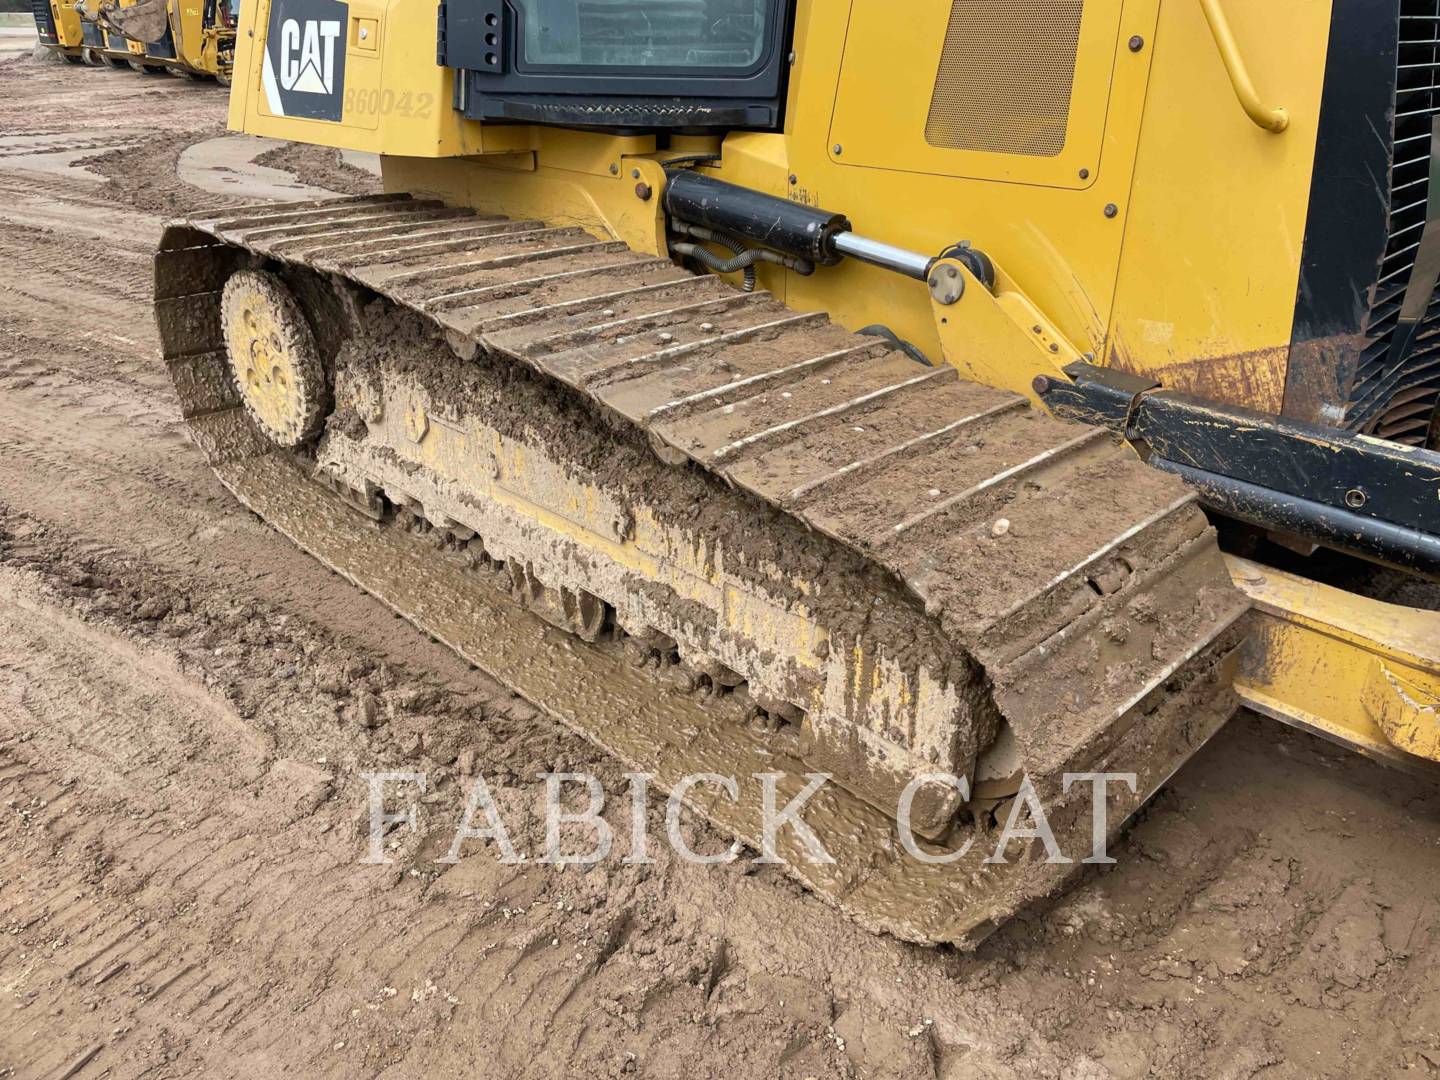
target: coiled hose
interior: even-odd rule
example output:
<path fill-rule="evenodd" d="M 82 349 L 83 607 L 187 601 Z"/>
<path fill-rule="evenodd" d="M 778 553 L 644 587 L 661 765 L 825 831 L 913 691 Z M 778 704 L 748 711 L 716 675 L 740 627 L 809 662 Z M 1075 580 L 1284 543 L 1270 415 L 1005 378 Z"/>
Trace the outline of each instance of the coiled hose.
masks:
<path fill-rule="evenodd" d="M 721 274 L 744 271 L 743 292 L 753 292 L 756 286 L 755 264 L 762 261 L 785 267 L 803 276 L 812 274 L 815 268 L 813 263 L 797 257 L 760 247 L 747 247 L 744 242 L 734 236 L 681 220 L 672 220 L 671 228 L 675 232 L 702 242 L 714 243 L 732 252 L 733 258 L 723 259 L 696 243 L 683 240 L 670 242 L 669 247 L 673 253 L 691 257 L 713 272 Z"/>
<path fill-rule="evenodd" d="M 744 272 L 742 290 L 747 293 L 753 292 L 756 286 L 755 263 L 761 260 L 761 252 L 757 249 L 746 249 L 728 238 L 717 236 L 712 241 L 734 252 L 734 258 L 723 259 L 698 244 L 687 242 L 675 242 L 670 245 L 672 251 L 681 255 L 691 257 L 716 274 Z"/>

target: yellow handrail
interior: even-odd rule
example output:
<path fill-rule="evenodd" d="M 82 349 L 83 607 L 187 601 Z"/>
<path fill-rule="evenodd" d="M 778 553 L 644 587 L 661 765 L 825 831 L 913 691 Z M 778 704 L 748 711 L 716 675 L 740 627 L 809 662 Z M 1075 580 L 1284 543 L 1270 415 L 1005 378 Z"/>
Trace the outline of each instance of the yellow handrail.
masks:
<path fill-rule="evenodd" d="M 1278 106 L 1268 106 L 1261 101 L 1238 48 L 1226 16 L 1218 0 L 1199 0 L 1237 97 L 1248 116 L 1258 127 L 1276 134 L 1282 133 L 1288 128 L 1290 120 L 1286 109 Z"/>

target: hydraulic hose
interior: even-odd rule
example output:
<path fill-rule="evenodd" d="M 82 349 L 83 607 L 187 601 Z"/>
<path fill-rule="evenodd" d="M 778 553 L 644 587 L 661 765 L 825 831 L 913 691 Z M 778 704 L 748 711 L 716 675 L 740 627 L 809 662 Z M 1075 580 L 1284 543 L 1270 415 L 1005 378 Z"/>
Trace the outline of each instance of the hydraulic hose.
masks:
<path fill-rule="evenodd" d="M 755 263 L 761 260 L 762 254 L 758 249 L 745 249 L 736 242 L 717 235 L 712 241 L 731 250 L 735 254 L 730 260 L 723 259 L 698 244 L 687 242 L 677 242 L 670 245 L 672 251 L 695 259 L 713 272 L 721 274 L 744 271 L 743 292 L 753 292 L 756 286 Z"/>

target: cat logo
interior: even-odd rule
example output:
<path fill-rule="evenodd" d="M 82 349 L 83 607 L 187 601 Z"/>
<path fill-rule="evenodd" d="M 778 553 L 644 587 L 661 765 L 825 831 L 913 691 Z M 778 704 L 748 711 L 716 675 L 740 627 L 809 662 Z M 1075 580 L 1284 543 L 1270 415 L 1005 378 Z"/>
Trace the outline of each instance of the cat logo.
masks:
<path fill-rule="evenodd" d="M 284 89 L 313 94 L 332 94 L 334 90 L 334 71 L 335 43 L 340 33 L 340 23 L 334 20 L 316 21 L 308 20 L 302 25 L 294 19 L 286 19 L 281 28 L 281 50 L 280 83 Z"/>
<path fill-rule="evenodd" d="M 348 4 L 337 0 L 274 0 L 271 7 L 262 71 L 262 81 L 267 104 L 271 113 L 282 116 L 338 122 L 342 115 L 345 60 L 344 28 L 348 18 Z"/>

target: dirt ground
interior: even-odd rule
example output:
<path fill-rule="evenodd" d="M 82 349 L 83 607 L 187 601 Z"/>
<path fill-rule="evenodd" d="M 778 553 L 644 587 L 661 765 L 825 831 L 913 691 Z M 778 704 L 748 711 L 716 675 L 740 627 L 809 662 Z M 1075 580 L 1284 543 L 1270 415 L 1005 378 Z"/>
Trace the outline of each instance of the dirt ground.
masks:
<path fill-rule="evenodd" d="M 220 489 L 183 433 L 149 320 L 149 256 L 165 213 L 220 201 L 174 178 L 180 150 L 223 133 L 224 95 L 216 86 L 24 59 L 0 62 L 0 1077 L 329 1076 L 982 1077 L 1344 1077 L 1440 1073 L 1440 790 L 1243 713 L 1170 783 L 1114 850 L 1119 863 L 1005 927 L 970 955 L 869 936 L 771 868 L 690 866 L 653 845 L 654 866 L 503 866 L 481 847 L 450 868 L 432 862 L 448 846 L 466 777 L 487 778 L 521 848 L 542 846 L 543 769 L 588 770 L 621 791 L 620 767 L 282 541 Z M 392 866 L 365 865 L 365 771 L 427 770 L 419 836 L 395 832 Z M 367 181 L 329 151 L 288 149 L 265 160 L 312 184 L 350 192 Z M 697 848 L 724 842 L 691 823 Z"/>

